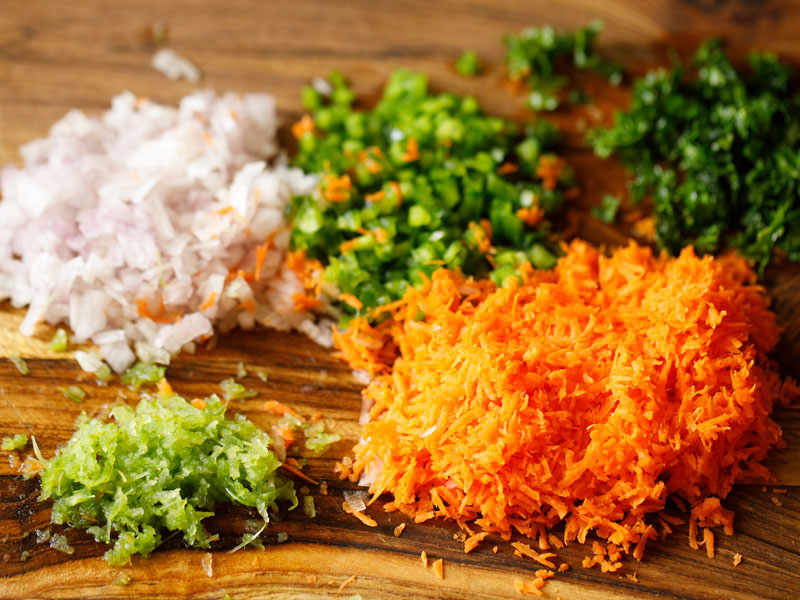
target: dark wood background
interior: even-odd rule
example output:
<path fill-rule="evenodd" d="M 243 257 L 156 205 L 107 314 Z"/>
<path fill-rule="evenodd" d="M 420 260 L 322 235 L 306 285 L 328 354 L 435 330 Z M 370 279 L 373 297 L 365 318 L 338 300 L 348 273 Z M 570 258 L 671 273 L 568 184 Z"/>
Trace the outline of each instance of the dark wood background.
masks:
<path fill-rule="evenodd" d="M 607 25 L 600 46 L 609 56 L 627 61 L 635 74 L 666 59 L 670 44 L 686 56 L 708 35 L 724 35 L 736 54 L 755 48 L 771 50 L 800 63 L 800 2 L 635 0 L 546 2 L 325 0 L 278 2 L 249 0 L 44 2 L 37 0 L 5 0 L 0 7 L 0 163 L 18 160 L 17 146 L 40 136 L 71 107 L 96 112 L 106 109 L 112 96 L 126 89 L 159 101 L 174 102 L 196 86 L 167 80 L 148 65 L 155 47 L 149 31 L 157 20 L 168 25 L 169 45 L 195 62 L 205 74 L 201 86 L 273 93 L 288 123 L 300 114 L 299 89 L 313 77 L 338 68 L 364 98 L 375 98 L 390 70 L 401 65 L 428 72 L 434 88 L 474 94 L 490 112 L 513 118 L 529 118 L 520 100 L 504 90 L 501 35 L 535 24 L 575 27 L 601 17 Z M 48 526 L 49 509 L 36 501 L 38 484 L 18 478 L 3 452 L 0 456 L 0 598 L 115 598 L 119 597 L 280 598 L 348 597 L 357 593 L 366 598 L 512 598 L 515 578 L 532 579 L 537 565 L 514 557 L 508 545 L 490 538 L 466 556 L 451 524 L 408 525 L 399 539 L 391 534 L 402 518 L 371 509 L 380 526 L 370 530 L 342 511 L 342 489 L 354 487 L 335 478 L 332 468 L 358 438 L 359 387 L 336 357 L 299 336 L 259 331 L 226 335 L 216 350 L 178 358 L 167 372 L 175 389 L 190 396 L 214 392 L 218 381 L 234 374 L 238 360 L 267 371 L 270 381 L 246 380 L 261 396 L 233 405 L 261 426 L 270 423 L 262 401 L 276 398 L 308 414 L 320 409 L 344 437 L 326 456 L 309 461 L 308 474 L 330 485 L 327 497 L 312 486 L 319 514 L 312 522 L 298 510 L 268 528 L 266 549 L 224 553 L 239 541 L 249 511 L 222 506 L 208 528 L 221 536 L 209 579 L 200 566 L 204 552 L 183 549 L 173 540 L 147 560 L 133 560 L 129 586 L 112 586 L 120 569 L 109 568 L 100 557 L 106 549 L 78 531 L 67 534 L 76 551 L 70 556 L 35 543 L 33 531 Z M 770 459 L 777 484 L 738 486 L 725 503 L 736 511 L 736 536 L 717 536 L 717 558 L 689 549 L 684 526 L 668 540 L 649 544 L 644 562 L 628 560 L 622 573 L 604 574 L 579 567 L 588 549 L 574 544 L 557 553 L 574 567 L 546 585 L 546 597 L 627 599 L 800 598 L 800 415 L 786 408 L 776 413 L 790 447 Z M 68 402 L 55 389 L 81 375 L 73 359 L 48 351 L 51 330 L 44 328 L 31 340 L 16 333 L 21 313 L 0 304 L 0 357 L 17 352 L 28 358 L 32 374 L 23 379 L 8 361 L 0 360 L 0 434 L 34 433 L 47 456 L 70 437 L 78 412 L 98 413 L 122 390 L 84 385 L 91 395 L 82 407 Z M 603 227 L 585 213 L 604 193 L 624 190 L 624 172 L 615 164 L 598 162 L 581 143 L 583 128 L 609 119 L 613 108 L 625 103 L 626 90 L 610 88 L 590 77 L 584 82 L 598 104 L 554 116 L 568 131 L 565 154 L 576 167 L 585 193 L 572 209 L 580 234 L 595 242 L 624 241 L 626 231 Z M 771 268 L 766 282 L 786 330 L 778 357 L 785 373 L 800 376 L 800 281 L 796 267 Z M 481 77 L 469 80 L 453 73 L 452 63 L 466 47 L 477 50 L 487 69 Z M 445 580 L 438 580 L 418 559 L 424 549 L 430 558 L 445 558 Z M 772 488 L 788 488 L 775 505 Z M 732 555 L 742 553 L 743 563 L 734 569 Z M 286 544 L 276 543 L 280 532 L 290 535 Z"/>

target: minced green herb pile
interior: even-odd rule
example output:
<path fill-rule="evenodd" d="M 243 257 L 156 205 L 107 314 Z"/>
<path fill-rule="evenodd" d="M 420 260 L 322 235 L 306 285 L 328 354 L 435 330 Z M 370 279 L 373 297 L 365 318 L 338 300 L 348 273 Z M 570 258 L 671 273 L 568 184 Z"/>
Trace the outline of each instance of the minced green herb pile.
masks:
<path fill-rule="evenodd" d="M 547 268 L 555 265 L 555 245 L 549 240 L 547 223 L 538 219 L 557 211 L 574 184 L 571 172 L 557 156 L 547 153 L 557 139 L 555 128 L 542 122 L 523 128 L 505 120 L 484 115 L 475 98 L 429 92 L 426 76 L 400 68 L 392 74 L 377 105 L 371 110 L 353 109 L 354 95 L 339 74 L 330 75 L 331 93 L 326 96 L 311 86 L 303 90 L 304 105 L 312 112 L 293 127 L 300 148 L 294 163 L 308 172 L 320 173 L 322 182 L 315 196 L 294 197 L 291 210 L 293 248 L 323 262 L 325 283 L 358 300 L 341 306 L 349 315 L 399 299 L 408 284 L 418 284 L 441 265 L 480 277 L 490 273 L 498 282 L 515 273 L 519 264 L 530 261 L 536 267 Z M 487 259 L 488 237 L 496 252 Z"/>
<path fill-rule="evenodd" d="M 182 533 L 185 544 L 206 549 L 212 540 L 201 521 L 212 514 L 215 502 L 232 502 L 255 508 L 266 522 L 269 510 L 277 510 L 277 501 L 286 500 L 296 507 L 297 499 L 292 483 L 276 473 L 281 463 L 271 449 L 272 439 L 242 415 L 236 415 L 232 420 L 225 417 L 225 406 L 216 395 L 204 399 L 204 409 L 197 408 L 179 396 L 143 396 L 135 410 L 127 406 L 118 406 L 112 410 L 113 423 L 81 416 L 76 432 L 51 460 L 41 459 L 42 500 L 53 498 L 52 522 L 88 530 L 97 540 L 114 545 L 104 555 L 111 565 L 124 565 L 132 554 L 148 555 L 161 543 L 163 531 Z"/>
<path fill-rule="evenodd" d="M 737 248 L 742 254 L 757 261 L 762 269 L 770 260 L 776 247 L 793 261 L 800 261 L 800 101 L 789 92 L 790 69 L 771 54 L 755 53 L 747 57 L 748 69 L 736 70 L 718 41 L 712 40 L 700 47 L 693 60 L 693 76 L 689 77 L 680 63 L 670 70 L 658 70 L 635 82 L 630 111 L 617 113 L 613 128 L 596 130 L 590 138 L 598 155 L 604 157 L 615 153 L 634 173 L 631 189 L 633 201 L 648 196 L 653 199 L 657 242 L 674 254 L 692 242 L 700 253 L 713 252 L 728 246 Z"/>
<path fill-rule="evenodd" d="M 606 77 L 614 86 L 622 81 L 622 66 L 602 58 L 595 50 L 596 39 L 603 27 L 602 22 L 596 21 L 586 26 L 573 31 L 558 30 L 549 25 L 524 29 L 519 35 L 507 35 L 504 40 L 507 48 L 506 62 L 509 76 L 512 81 L 525 81 L 529 87 L 527 102 L 530 109 L 550 111 L 557 109 L 561 103 L 560 92 L 569 80 L 560 72 L 569 62 L 577 69 L 590 69 Z M 574 102 L 578 100 L 585 101 L 586 97 L 574 89 L 569 98 Z"/>

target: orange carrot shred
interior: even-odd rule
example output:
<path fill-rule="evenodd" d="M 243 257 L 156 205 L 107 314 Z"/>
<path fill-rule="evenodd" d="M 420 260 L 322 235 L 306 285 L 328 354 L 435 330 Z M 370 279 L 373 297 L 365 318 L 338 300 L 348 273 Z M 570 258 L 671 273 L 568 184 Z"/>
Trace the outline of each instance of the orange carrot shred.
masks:
<path fill-rule="evenodd" d="M 402 533 L 406 527 L 406 523 L 400 523 L 394 530 L 394 535 L 395 537 L 399 537 Z"/>
<path fill-rule="evenodd" d="M 426 551 L 423 550 L 420 555 L 420 558 L 422 563 L 425 568 L 427 568 L 428 564 L 428 559 Z"/>
<path fill-rule="evenodd" d="M 741 564 L 743 558 L 742 554 L 738 553 L 735 553 L 733 557 L 733 566 L 736 567 L 740 564 Z"/>
<path fill-rule="evenodd" d="M 714 558 L 715 552 L 715 544 L 714 535 L 710 528 L 704 528 L 703 535 L 704 542 L 706 551 L 708 558 Z"/>
<path fill-rule="evenodd" d="M 363 303 L 357 298 L 351 294 L 347 293 L 343 293 L 339 295 L 338 299 L 344 302 L 350 306 L 354 309 L 358 311 L 363 308 Z"/>
<path fill-rule="evenodd" d="M 207 405 L 205 401 L 202 399 L 198 398 L 194 398 L 191 402 L 192 406 L 193 406 L 198 409 L 201 410 L 205 409 Z"/>
<path fill-rule="evenodd" d="M 304 114 L 300 120 L 295 123 L 292 127 L 292 133 L 296 139 L 300 139 L 304 134 L 309 132 L 313 132 L 314 128 L 314 124 L 312 119 L 309 114 Z"/>
<path fill-rule="evenodd" d="M 207 299 L 204 303 L 199 306 L 199 310 L 202 311 L 206 310 L 212 307 L 217 297 L 217 292 L 212 291 Z"/>
<path fill-rule="evenodd" d="M 642 558 L 648 540 L 683 520 L 663 512 L 668 497 L 688 515 L 690 545 L 698 549 L 698 527 L 733 532 L 733 514 L 720 503 L 743 476 L 769 476 L 761 458 L 783 443 L 779 426 L 769 417 L 773 406 L 797 399 L 800 389 L 793 380 L 781 377 L 769 355 L 781 332 L 751 268 L 738 256 L 698 257 L 690 247 L 673 259 L 632 242 L 606 254 L 581 241 L 573 241 L 552 271 L 526 271 L 519 282 L 512 278 L 502 287 L 441 268 L 419 286 L 409 286 L 402 299 L 372 313 L 384 317 L 377 322 L 355 317 L 344 331 L 333 330 L 335 345 L 352 368 L 365 370 L 373 377 L 363 393 L 371 408 L 346 478 L 372 474 L 371 495 L 390 494 L 393 506 L 417 522 L 440 516 L 508 537 L 516 531 L 554 547 L 595 534 L 605 541 L 583 563 L 610 572 L 620 569 L 623 554 Z M 491 227 L 474 223 L 469 226 L 483 252 L 491 251 Z M 535 552 L 526 544 L 515 543 L 516 551 L 554 569 L 552 554 Z M 539 165 L 547 176 L 556 177 L 557 163 L 545 161 Z M 539 536 L 560 523 L 564 536 Z"/>
<path fill-rule="evenodd" d="M 485 531 L 483 532 L 477 533 L 471 536 L 464 541 L 464 552 L 468 553 L 478 546 L 478 545 L 489 533 Z"/>

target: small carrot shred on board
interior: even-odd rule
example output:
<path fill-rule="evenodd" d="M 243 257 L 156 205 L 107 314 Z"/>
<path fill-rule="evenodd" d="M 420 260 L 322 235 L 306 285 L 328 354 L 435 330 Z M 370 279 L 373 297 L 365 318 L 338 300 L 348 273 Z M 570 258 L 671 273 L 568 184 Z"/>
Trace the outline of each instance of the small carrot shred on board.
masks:
<path fill-rule="evenodd" d="M 468 553 L 478 546 L 478 545 L 489 533 L 485 531 L 483 532 L 477 533 L 471 536 L 464 541 L 464 552 Z"/>
<path fill-rule="evenodd" d="M 535 539 L 561 522 L 564 527 L 563 542 L 583 542 L 592 531 L 608 545 L 586 561 L 609 571 L 618 570 L 622 554 L 643 555 L 646 542 L 659 534 L 645 519 L 662 516 L 668 496 L 690 511 L 690 543 L 697 547 L 698 526 L 732 528 L 732 514 L 720 505 L 738 478 L 769 474 L 761 463 L 770 449 L 783 445 L 780 429 L 770 416 L 773 405 L 793 401 L 800 389 L 791 379 L 782 380 L 768 354 L 778 341 L 779 329 L 766 296 L 745 260 L 735 257 L 697 257 L 690 247 L 673 259 L 633 243 L 605 254 L 578 240 L 564 247 L 565 254 L 552 271 L 526 271 L 521 282 L 510 278 L 503 288 L 440 268 L 421 287 L 409 286 L 403 298 L 382 310 L 384 318 L 378 325 L 356 317 L 344 332 L 334 331 L 336 345 L 351 367 L 368 371 L 373 379 L 363 392 L 372 409 L 354 452 L 353 477 L 378 470 L 369 489 L 371 494 L 391 493 L 393 505 L 416 521 L 441 516 L 507 536 L 516 530 Z M 473 223 L 472 230 L 489 245 L 492 233 Z"/>
<path fill-rule="evenodd" d="M 443 559 L 438 559 L 432 563 L 432 569 L 436 576 L 440 579 L 444 579 L 444 572 Z"/>
<path fill-rule="evenodd" d="M 733 557 L 733 566 L 736 567 L 740 564 L 741 564 L 743 558 L 742 554 L 738 553 L 735 553 Z"/>
<path fill-rule="evenodd" d="M 406 527 L 406 523 L 400 523 L 394 530 L 394 535 L 395 537 L 399 537 L 402 533 Z"/>

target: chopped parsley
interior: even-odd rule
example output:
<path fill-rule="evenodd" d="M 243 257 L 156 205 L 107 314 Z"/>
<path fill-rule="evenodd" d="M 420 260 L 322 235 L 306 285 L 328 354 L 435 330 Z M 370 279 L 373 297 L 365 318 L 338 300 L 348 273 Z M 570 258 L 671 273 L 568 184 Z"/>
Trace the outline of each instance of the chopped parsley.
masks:
<path fill-rule="evenodd" d="M 505 37 L 507 52 L 506 58 L 508 73 L 512 81 L 525 81 L 529 87 L 528 106 L 534 111 L 552 111 L 558 108 L 561 102 L 561 91 L 568 82 L 567 78 L 558 72 L 564 63 L 569 61 L 575 68 L 593 70 L 608 78 L 613 85 L 618 85 L 622 79 L 622 68 L 618 65 L 603 59 L 595 51 L 596 38 L 603 28 L 602 22 L 596 21 L 573 32 L 558 30 L 550 26 L 525 28 L 518 36 L 510 35 Z M 568 97 L 574 103 L 583 103 L 586 97 L 583 93 L 572 91 Z"/>
<path fill-rule="evenodd" d="M 28 442 L 28 438 L 26 434 L 19 433 L 12 436 L 3 438 L 0 448 L 4 451 L 12 451 L 24 448 Z"/>
<path fill-rule="evenodd" d="M 246 388 L 243 384 L 237 382 L 231 377 L 220 382 L 220 387 L 223 392 L 223 396 L 226 401 L 255 397 L 259 394 L 254 390 Z"/>
<path fill-rule="evenodd" d="M 604 157 L 616 154 L 633 173 L 630 189 L 633 202 L 648 196 L 653 201 L 657 243 L 674 254 L 691 243 L 700 254 L 733 247 L 765 268 L 776 249 L 793 261 L 800 261 L 800 99 L 789 91 L 791 70 L 770 53 L 753 53 L 747 58 L 748 69 L 735 69 L 718 40 L 710 40 L 700 47 L 693 59 L 691 74 L 679 62 L 670 69 L 660 69 L 635 82 L 630 111 L 617 113 L 612 128 L 596 130 L 589 136 L 597 155 Z"/>
<path fill-rule="evenodd" d="M 136 409 L 123 405 L 112 409 L 113 422 L 105 422 L 82 415 L 71 439 L 51 460 L 40 457 L 42 492 L 39 500 L 53 499 L 52 522 L 88 530 L 99 541 L 113 545 L 104 555 L 111 565 L 124 565 L 133 554 L 148 555 L 162 542 L 162 531 L 179 532 L 188 546 L 208 548 L 212 539 L 203 526 L 203 519 L 212 515 L 215 502 L 232 502 L 256 508 L 265 523 L 269 518 L 269 510 L 277 510 L 277 501 L 287 500 L 293 509 L 298 503 L 292 483 L 276 473 L 281 463 L 272 450 L 270 437 L 240 414 L 228 420 L 223 403 L 215 394 L 205 399 L 205 408 L 199 410 L 178 395 L 152 397 L 144 394 Z"/>

